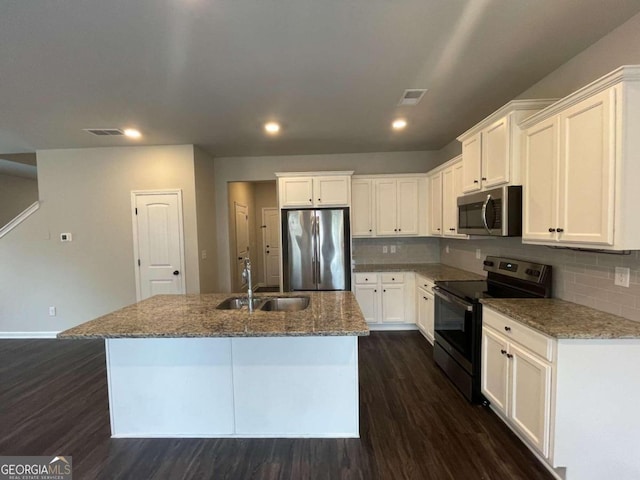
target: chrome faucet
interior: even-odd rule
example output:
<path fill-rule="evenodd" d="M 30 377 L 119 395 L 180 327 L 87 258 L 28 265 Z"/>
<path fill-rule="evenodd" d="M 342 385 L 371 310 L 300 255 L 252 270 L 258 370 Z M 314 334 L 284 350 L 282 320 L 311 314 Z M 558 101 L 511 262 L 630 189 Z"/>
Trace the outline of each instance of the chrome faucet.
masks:
<path fill-rule="evenodd" d="M 251 262 L 249 257 L 245 257 L 244 262 L 244 267 L 242 273 L 242 278 L 247 282 L 248 286 L 247 296 L 248 298 L 248 306 L 249 312 L 253 312 L 254 305 L 253 298 L 252 278 L 251 271 Z"/>

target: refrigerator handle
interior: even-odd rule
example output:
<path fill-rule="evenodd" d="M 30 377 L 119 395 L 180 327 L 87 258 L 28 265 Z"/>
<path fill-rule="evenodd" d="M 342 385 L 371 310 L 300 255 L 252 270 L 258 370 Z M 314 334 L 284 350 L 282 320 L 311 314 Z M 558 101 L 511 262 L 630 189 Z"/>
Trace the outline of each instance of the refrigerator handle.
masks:
<path fill-rule="evenodd" d="M 316 233 L 317 227 L 317 219 L 314 214 L 312 217 L 312 225 L 311 232 L 313 240 L 312 243 L 312 280 L 315 286 L 317 284 L 317 280 L 316 276 L 318 259 L 317 258 L 317 237 Z"/>

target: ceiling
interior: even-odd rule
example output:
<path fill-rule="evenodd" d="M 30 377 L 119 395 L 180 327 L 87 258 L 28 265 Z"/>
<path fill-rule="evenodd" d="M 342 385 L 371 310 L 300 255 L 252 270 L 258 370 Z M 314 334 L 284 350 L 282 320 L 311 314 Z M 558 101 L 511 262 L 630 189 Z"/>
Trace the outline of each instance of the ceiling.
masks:
<path fill-rule="evenodd" d="M 40 0 L 18 1 L 0 0 L 0 154 L 47 149 L 142 144 L 197 144 L 217 156 L 333 153 L 438 149 L 639 11 L 640 0 L 339 0 Z M 144 138 L 134 141 L 120 137 L 93 137 L 82 128 L 138 127 Z M 406 88 L 430 89 L 417 107 L 396 106 Z M 268 119 L 282 122 L 282 131 L 276 138 L 266 138 L 261 127 Z M 391 132 L 390 122 L 399 115 L 410 123 L 403 132 Z"/>

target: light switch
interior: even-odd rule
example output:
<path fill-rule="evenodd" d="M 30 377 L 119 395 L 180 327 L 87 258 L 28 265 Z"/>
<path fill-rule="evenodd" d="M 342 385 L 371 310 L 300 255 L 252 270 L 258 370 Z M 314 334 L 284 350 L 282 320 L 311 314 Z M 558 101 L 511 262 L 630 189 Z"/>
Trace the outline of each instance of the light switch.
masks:
<path fill-rule="evenodd" d="M 388 252 L 388 248 L 386 245 L 382 247 L 382 252 L 383 254 L 387 254 Z"/>
<path fill-rule="evenodd" d="M 630 276 L 630 269 L 626 267 L 615 267 L 615 279 L 614 281 L 615 285 L 626 287 L 629 288 Z"/>
<path fill-rule="evenodd" d="M 390 248 L 390 252 L 391 254 L 395 254 L 396 252 L 396 247 L 395 245 L 391 245 Z"/>

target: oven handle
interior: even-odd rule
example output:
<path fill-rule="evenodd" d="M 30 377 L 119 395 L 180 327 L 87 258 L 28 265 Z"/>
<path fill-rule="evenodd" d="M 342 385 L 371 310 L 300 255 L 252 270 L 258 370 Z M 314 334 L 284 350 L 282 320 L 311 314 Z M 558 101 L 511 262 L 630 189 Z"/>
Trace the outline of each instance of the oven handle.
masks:
<path fill-rule="evenodd" d="M 488 226 L 486 215 L 488 205 L 491 200 L 491 196 L 489 193 L 482 207 L 482 213 L 481 213 L 483 224 L 485 228 L 488 233 L 492 233 Z"/>
<path fill-rule="evenodd" d="M 435 286 L 433 289 L 433 293 L 437 296 L 446 301 L 450 303 L 455 303 L 465 308 L 465 310 L 471 312 L 473 309 L 472 305 L 462 300 L 457 297 L 444 293 L 440 287 Z"/>

